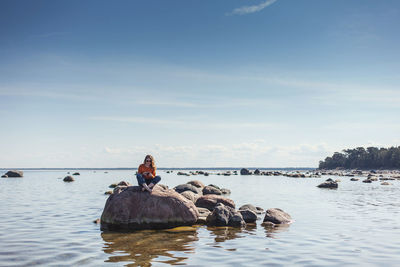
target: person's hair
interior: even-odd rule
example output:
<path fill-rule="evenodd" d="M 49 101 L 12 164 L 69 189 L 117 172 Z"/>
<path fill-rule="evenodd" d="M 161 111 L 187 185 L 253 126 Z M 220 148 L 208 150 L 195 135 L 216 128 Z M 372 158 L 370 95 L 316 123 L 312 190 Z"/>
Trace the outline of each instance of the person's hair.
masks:
<path fill-rule="evenodd" d="M 157 169 L 156 168 L 155 162 L 153 156 L 149 155 L 146 155 L 144 160 L 144 164 L 146 164 L 146 159 L 149 159 L 147 158 L 151 159 L 151 166 L 153 169 Z"/>

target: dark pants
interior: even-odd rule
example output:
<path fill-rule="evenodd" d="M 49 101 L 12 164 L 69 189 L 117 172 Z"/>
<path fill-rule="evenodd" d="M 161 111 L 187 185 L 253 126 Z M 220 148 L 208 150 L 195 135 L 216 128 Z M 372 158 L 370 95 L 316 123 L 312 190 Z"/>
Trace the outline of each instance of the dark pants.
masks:
<path fill-rule="evenodd" d="M 161 177 L 160 176 L 156 176 L 151 179 L 145 179 L 142 174 L 138 174 L 136 175 L 139 186 L 142 186 L 144 182 L 145 183 L 148 185 L 151 183 L 155 184 L 154 185 L 161 181 Z"/>

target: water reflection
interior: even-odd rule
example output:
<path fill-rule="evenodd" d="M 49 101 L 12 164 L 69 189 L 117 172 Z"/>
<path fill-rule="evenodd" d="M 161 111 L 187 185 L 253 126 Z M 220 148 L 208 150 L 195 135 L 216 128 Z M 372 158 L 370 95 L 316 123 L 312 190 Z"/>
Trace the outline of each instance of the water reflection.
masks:
<path fill-rule="evenodd" d="M 128 262 L 127 266 L 151 266 L 153 262 L 161 262 L 173 265 L 182 264 L 189 257 L 183 256 L 178 252 L 189 253 L 193 253 L 194 249 L 193 242 L 198 241 L 197 231 L 170 232 L 166 231 L 157 231 L 149 230 L 147 231 L 141 231 L 130 233 L 119 233 L 103 232 L 101 235 L 104 241 L 104 252 L 110 255 L 106 262 Z"/>
<path fill-rule="evenodd" d="M 229 227 L 207 227 L 207 228 L 211 233 L 211 234 L 215 236 L 215 242 L 225 242 L 225 241 L 244 237 L 249 234 L 255 234 L 256 226 L 256 224 L 247 224 L 245 228 Z"/>
<path fill-rule="evenodd" d="M 266 235 L 266 237 L 271 238 L 278 238 L 274 235 L 277 233 L 281 233 L 287 231 L 290 226 L 290 224 L 278 224 L 280 225 L 274 224 L 269 224 L 263 223 L 262 226 L 264 227 Z"/>

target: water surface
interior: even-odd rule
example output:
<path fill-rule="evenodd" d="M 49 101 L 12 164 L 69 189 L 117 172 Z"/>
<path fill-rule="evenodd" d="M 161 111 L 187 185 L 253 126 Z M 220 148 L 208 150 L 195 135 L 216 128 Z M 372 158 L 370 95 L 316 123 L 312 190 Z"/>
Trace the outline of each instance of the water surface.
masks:
<path fill-rule="evenodd" d="M 231 189 L 232 193 L 229 197 L 235 201 L 237 207 L 250 203 L 265 209 L 277 207 L 289 213 L 295 221 L 292 225 L 273 229 L 261 226 L 261 220 L 242 229 L 200 226 L 188 231 L 175 232 L 165 231 L 140 231 L 132 233 L 104 233 L 92 221 L 99 218 L 107 198 L 104 194 L 110 184 L 123 180 L 134 182 L 132 172 L 125 170 L 99 171 L 83 170 L 73 183 L 62 182 L 68 171 L 48 171 L 24 171 L 24 178 L 0 178 L 0 266 L 28 266 L 37 265 L 70 266 L 86 265 L 97 266 L 165 266 L 170 265 L 211 266 L 300 265 L 308 266 L 335 265 L 397 266 L 400 262 L 400 181 L 389 181 L 393 185 L 383 186 L 378 182 L 367 184 L 360 182 L 351 182 L 348 177 L 334 177 L 342 180 L 337 190 L 320 189 L 315 186 L 328 178 L 291 178 L 279 176 L 179 176 L 161 171 L 162 183 L 172 187 L 196 178 L 206 184 L 214 184 Z"/>

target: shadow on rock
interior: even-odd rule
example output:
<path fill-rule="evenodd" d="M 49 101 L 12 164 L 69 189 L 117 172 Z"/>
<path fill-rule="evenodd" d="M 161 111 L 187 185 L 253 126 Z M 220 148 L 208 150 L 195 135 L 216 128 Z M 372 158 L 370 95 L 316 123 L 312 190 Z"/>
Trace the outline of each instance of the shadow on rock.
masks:
<path fill-rule="evenodd" d="M 194 247 L 192 243 L 198 240 L 197 231 L 177 231 L 173 232 L 149 230 L 145 230 L 131 233 L 119 233 L 105 232 L 100 235 L 104 241 L 104 252 L 110 255 L 106 262 L 123 262 L 124 266 L 150 266 L 157 263 L 166 263 L 171 265 L 184 264 L 184 261 L 189 257 L 179 257 L 175 254 L 183 255 L 179 253 L 174 252 L 194 253 Z"/>

